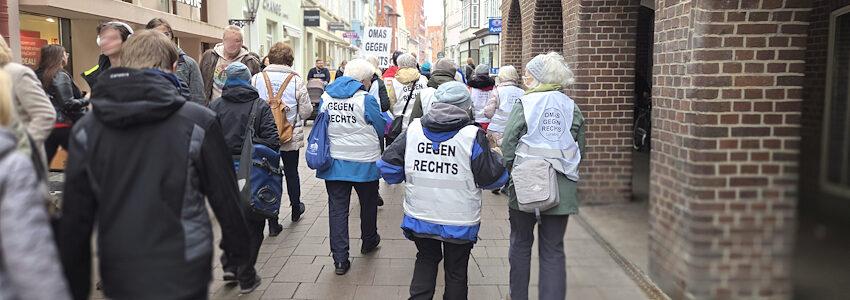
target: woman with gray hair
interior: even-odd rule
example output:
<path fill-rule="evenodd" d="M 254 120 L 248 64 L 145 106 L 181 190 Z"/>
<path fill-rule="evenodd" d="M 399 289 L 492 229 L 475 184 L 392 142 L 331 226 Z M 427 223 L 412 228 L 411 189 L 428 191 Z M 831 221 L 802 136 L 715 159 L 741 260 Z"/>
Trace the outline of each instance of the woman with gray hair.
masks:
<path fill-rule="evenodd" d="M 484 109 L 484 115 L 492 120 L 487 130 L 487 136 L 493 146 L 498 148 L 501 144 L 504 131 L 509 115 L 513 109 L 514 103 L 518 102 L 525 92 L 519 76 L 515 67 L 511 65 L 500 67 L 498 75 L 500 83 L 492 92 Z"/>
<path fill-rule="evenodd" d="M 511 229 L 509 253 L 510 272 L 509 291 L 511 299 L 521 300 L 528 299 L 528 289 L 530 274 L 531 250 L 534 239 L 533 227 L 538 226 L 540 267 L 539 274 L 539 299 L 566 299 L 566 271 L 563 241 L 569 215 L 578 213 L 577 196 L 578 167 L 585 144 L 584 129 L 584 119 L 577 105 L 562 91 L 574 81 L 572 72 L 561 54 L 552 52 L 534 57 L 526 66 L 524 82 L 530 89 L 513 107 L 505 126 L 501 149 L 512 176 L 508 182 L 509 198 L 509 216 Z M 556 191 L 559 201 L 550 202 L 549 208 L 530 209 L 526 201 L 518 204 L 518 191 L 527 192 L 529 187 L 517 182 L 523 176 L 513 177 L 519 169 L 524 169 L 526 162 L 546 162 L 556 184 L 552 184 L 550 191 Z"/>
<path fill-rule="evenodd" d="M 410 54 L 403 54 L 397 58 L 399 69 L 392 81 L 391 88 L 389 91 L 389 97 L 392 104 L 392 111 L 393 117 L 403 116 L 403 128 L 407 128 L 408 123 L 414 107 L 413 102 L 422 89 L 426 88 L 428 80 L 426 77 L 421 75 L 417 65 L 416 58 Z"/>

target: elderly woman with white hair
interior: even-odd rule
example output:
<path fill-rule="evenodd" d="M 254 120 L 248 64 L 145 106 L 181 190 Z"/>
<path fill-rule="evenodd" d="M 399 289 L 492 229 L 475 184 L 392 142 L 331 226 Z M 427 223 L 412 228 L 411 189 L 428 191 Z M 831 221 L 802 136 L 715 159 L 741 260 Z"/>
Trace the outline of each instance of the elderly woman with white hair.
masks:
<path fill-rule="evenodd" d="M 425 76 L 421 75 L 417 65 L 416 58 L 410 54 L 402 54 L 397 60 L 399 69 L 392 81 L 391 86 L 392 88 L 388 91 L 390 100 L 392 104 L 392 113 L 393 117 L 403 116 L 403 128 L 407 128 L 414 106 L 413 103 L 421 90 L 427 87 L 428 80 Z"/>
<path fill-rule="evenodd" d="M 577 105 L 562 91 L 574 81 L 572 72 L 561 54 L 552 52 L 534 57 L 526 66 L 524 83 L 530 90 L 514 105 L 505 126 L 501 149 L 511 173 L 511 179 L 508 183 L 510 234 L 509 258 L 510 268 L 509 293 L 512 300 L 528 299 L 528 289 L 530 274 L 531 250 L 534 239 L 533 227 L 538 226 L 539 246 L 539 299 L 566 299 L 566 271 L 563 241 L 569 215 L 578 213 L 577 189 L 578 167 L 585 144 L 584 129 L 584 119 Z M 528 179 L 535 176 L 545 177 L 532 183 Z M 550 172 L 540 172 L 540 166 L 545 167 Z M 549 193 L 538 192 L 542 184 L 544 190 Z M 538 187 L 536 194 L 533 185 Z"/>
<path fill-rule="evenodd" d="M 379 102 L 369 93 L 375 69 L 370 63 L 362 59 L 356 59 L 348 62 L 344 76 L 329 84 L 321 99 L 320 110 L 328 113 L 329 124 L 327 130 L 330 146 L 331 166 L 323 170 L 317 170 L 317 177 L 325 180 L 328 197 L 330 246 L 337 276 L 345 274 L 350 269 L 348 223 L 351 189 L 355 189 L 359 197 L 362 241 L 361 253 L 366 254 L 376 249 L 380 241 L 380 237 L 377 232 L 378 181 L 380 177 L 376 163 L 380 159 L 381 151 L 379 140 L 383 137 L 387 123 L 381 115 Z"/>
<path fill-rule="evenodd" d="M 520 78 L 515 67 L 511 65 L 500 67 L 498 75 L 500 83 L 492 92 L 484 109 L 484 115 L 491 120 L 490 124 L 487 129 L 487 136 L 493 146 L 498 147 L 501 145 L 505 126 L 515 103 L 524 95 L 525 91 Z"/>

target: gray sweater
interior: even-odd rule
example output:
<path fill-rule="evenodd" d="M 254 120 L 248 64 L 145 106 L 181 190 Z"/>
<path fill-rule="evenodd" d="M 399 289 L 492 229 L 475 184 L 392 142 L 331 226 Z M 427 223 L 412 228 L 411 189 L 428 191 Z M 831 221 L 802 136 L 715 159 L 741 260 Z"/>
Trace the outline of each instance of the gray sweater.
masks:
<path fill-rule="evenodd" d="M 52 233 L 45 209 L 39 182 L 33 168 L 31 160 L 26 156 L 14 150 L 16 143 L 13 133 L 0 126 L 0 169 L 4 170 L 0 175 L 0 299 L 70 299 L 65 279 L 63 275 Z"/>

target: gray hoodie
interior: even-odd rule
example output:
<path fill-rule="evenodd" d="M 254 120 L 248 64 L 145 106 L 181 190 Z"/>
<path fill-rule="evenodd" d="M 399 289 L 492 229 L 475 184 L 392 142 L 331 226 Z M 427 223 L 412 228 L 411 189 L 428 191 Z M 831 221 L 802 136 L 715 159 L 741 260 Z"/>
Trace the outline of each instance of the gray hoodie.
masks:
<path fill-rule="evenodd" d="M 63 275 L 52 233 L 43 202 L 38 200 L 42 195 L 39 182 L 33 168 L 31 160 L 27 156 L 14 151 L 16 143 L 13 133 L 4 128 L 0 128 L 0 169 L 4 170 L 0 176 L 0 299 L 70 299 L 65 279 Z"/>

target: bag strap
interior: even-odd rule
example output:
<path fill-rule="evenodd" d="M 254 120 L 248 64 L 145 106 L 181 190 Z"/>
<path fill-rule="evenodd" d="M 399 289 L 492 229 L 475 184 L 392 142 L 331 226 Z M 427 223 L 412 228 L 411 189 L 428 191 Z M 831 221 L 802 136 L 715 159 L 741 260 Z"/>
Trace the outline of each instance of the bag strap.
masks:
<path fill-rule="evenodd" d="M 411 83 L 411 91 L 409 95 L 408 100 L 405 105 L 402 112 L 401 113 L 402 117 L 403 117 L 412 99 L 411 99 L 415 90 L 415 86 L 416 82 L 415 81 L 412 85 Z"/>
<path fill-rule="evenodd" d="M 292 73 L 291 72 L 285 80 L 283 84 L 280 88 L 277 93 L 277 99 L 282 99 L 283 94 L 285 91 L 288 85 L 296 73 Z"/>
<path fill-rule="evenodd" d="M 269 102 L 272 98 L 273 100 L 275 95 L 273 92 L 271 82 L 267 72 L 260 72 L 264 75 L 263 76 L 266 86 Z"/>
<path fill-rule="evenodd" d="M 253 145 L 254 123 L 256 115 L 255 111 L 257 100 L 255 99 L 252 104 L 248 125 L 246 129 L 239 160 L 239 167 L 237 175 L 237 183 L 241 184 L 239 193 L 245 202 L 251 202 L 251 191 L 250 176 L 252 167 Z"/>

